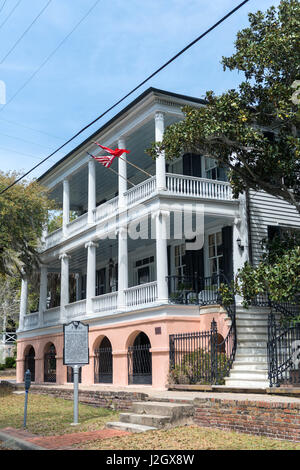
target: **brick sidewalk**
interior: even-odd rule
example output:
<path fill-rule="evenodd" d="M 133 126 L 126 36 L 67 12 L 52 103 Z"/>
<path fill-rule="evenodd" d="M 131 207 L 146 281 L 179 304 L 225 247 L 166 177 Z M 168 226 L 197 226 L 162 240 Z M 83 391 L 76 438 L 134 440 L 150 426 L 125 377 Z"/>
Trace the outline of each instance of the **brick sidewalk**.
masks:
<path fill-rule="evenodd" d="M 68 434 L 57 436 L 37 436 L 28 432 L 27 430 L 19 430 L 12 428 L 5 428 L 0 430 L 13 438 L 14 437 L 44 448 L 48 450 L 64 450 L 72 448 L 73 445 L 101 439 L 107 439 L 119 436 L 128 435 L 132 433 L 111 429 L 105 429 L 89 432 L 83 432 Z"/>

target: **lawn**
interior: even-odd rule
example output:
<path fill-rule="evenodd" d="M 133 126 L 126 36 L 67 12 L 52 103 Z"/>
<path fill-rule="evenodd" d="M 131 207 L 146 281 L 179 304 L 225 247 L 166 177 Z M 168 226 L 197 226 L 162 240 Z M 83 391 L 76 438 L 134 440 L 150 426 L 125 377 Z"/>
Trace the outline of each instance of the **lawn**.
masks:
<path fill-rule="evenodd" d="M 75 447 L 79 449 L 94 450 L 300 450 L 300 443 L 294 443 L 286 441 L 281 441 L 258 436 L 254 436 L 233 432 L 222 431 L 217 429 L 203 428 L 194 425 L 190 426 L 178 427 L 167 430 L 150 431 L 145 433 L 138 434 L 134 434 L 127 436 L 116 437 L 109 439 L 90 442 Z"/>
<path fill-rule="evenodd" d="M 83 431 L 92 431 L 102 429 L 107 421 L 114 420 L 118 420 L 118 415 L 115 411 L 102 408 L 98 408 L 86 405 L 79 404 L 79 419 L 80 425 L 75 427 L 70 425 L 73 421 L 73 402 L 66 400 L 43 395 L 34 395 L 29 392 L 27 422 L 27 428 L 29 432 L 40 435 L 58 435 Z M 24 404 L 24 394 L 20 395 L 15 394 L 0 389 L 0 429 L 11 427 L 18 429 L 23 428 Z"/>

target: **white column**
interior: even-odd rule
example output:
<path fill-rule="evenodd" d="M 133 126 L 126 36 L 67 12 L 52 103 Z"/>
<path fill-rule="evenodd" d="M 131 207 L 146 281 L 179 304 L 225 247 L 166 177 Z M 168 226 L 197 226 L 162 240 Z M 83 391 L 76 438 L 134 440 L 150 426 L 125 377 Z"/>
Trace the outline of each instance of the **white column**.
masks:
<path fill-rule="evenodd" d="M 41 266 L 40 273 L 40 287 L 39 308 L 39 326 L 42 327 L 43 325 L 43 314 L 47 307 L 47 275 L 48 273 L 47 266 Z"/>
<path fill-rule="evenodd" d="M 70 256 L 65 253 L 63 253 L 59 258 L 61 261 L 61 282 L 60 305 L 60 320 L 62 324 L 66 321 L 65 308 L 65 304 L 66 306 L 69 302 L 69 260 Z"/>
<path fill-rule="evenodd" d="M 126 208 L 126 199 L 124 195 L 124 194 L 127 190 L 127 164 L 125 160 L 126 160 L 126 152 L 121 155 L 122 159 L 118 157 L 118 170 L 119 174 L 118 181 L 119 205 L 119 208 L 122 209 Z M 125 149 L 125 139 L 122 137 L 118 139 L 118 148 L 123 149 Z"/>
<path fill-rule="evenodd" d="M 239 269 L 242 269 L 246 261 L 249 262 L 249 249 L 248 230 L 247 221 L 246 204 L 246 200 L 244 195 L 240 195 L 240 201 L 239 212 L 238 217 L 234 220 L 233 229 L 233 268 L 234 278 L 237 274 Z M 236 303 L 239 304 L 242 302 L 242 298 L 240 296 L 236 296 Z"/>
<path fill-rule="evenodd" d="M 70 205 L 70 201 L 69 180 L 64 178 L 63 183 L 63 236 L 66 237 L 67 235 L 67 224 L 69 223 Z"/>
<path fill-rule="evenodd" d="M 75 277 L 76 285 L 75 289 L 76 295 L 76 301 L 79 301 L 80 299 L 80 273 L 75 273 Z"/>
<path fill-rule="evenodd" d="M 127 227 L 121 227 L 118 231 L 118 309 L 124 309 L 126 306 L 125 291 L 128 287 L 128 246 Z"/>
<path fill-rule="evenodd" d="M 91 241 L 85 244 L 85 248 L 87 248 L 87 270 L 86 293 L 86 310 L 87 314 L 91 313 L 93 312 L 92 297 L 94 297 L 96 293 L 96 249 L 98 245 Z"/>
<path fill-rule="evenodd" d="M 165 160 L 165 156 L 163 151 L 156 159 L 156 174 L 157 190 L 166 190 L 166 177 Z M 161 112 L 155 112 L 155 142 L 161 142 L 163 138 L 164 130 L 164 114 Z"/>
<path fill-rule="evenodd" d="M 25 275 L 22 279 L 21 284 L 21 293 L 20 304 L 19 325 L 19 330 L 22 331 L 24 327 L 24 320 L 26 313 L 27 315 L 28 295 L 28 280 L 26 276 Z"/>
<path fill-rule="evenodd" d="M 96 206 L 96 172 L 95 161 L 94 159 L 90 159 L 88 163 L 88 223 L 93 225 L 94 221 L 94 213 Z"/>
<path fill-rule="evenodd" d="M 169 212 L 159 210 L 154 214 L 156 225 L 156 259 L 157 281 L 157 289 L 158 301 L 163 303 L 168 302 L 168 282 L 167 278 L 168 274 L 167 244 L 167 219 L 169 216 Z"/>

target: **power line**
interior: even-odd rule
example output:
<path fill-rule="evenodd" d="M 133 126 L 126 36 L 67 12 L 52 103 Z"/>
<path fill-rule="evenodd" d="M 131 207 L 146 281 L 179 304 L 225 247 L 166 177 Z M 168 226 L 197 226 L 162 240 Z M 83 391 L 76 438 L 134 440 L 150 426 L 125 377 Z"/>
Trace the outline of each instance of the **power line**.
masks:
<path fill-rule="evenodd" d="M 140 83 L 128 93 L 101 114 L 95 119 L 79 131 L 68 140 L 40 162 L 19 178 L 0 192 L 2 194 L 21 180 L 33 171 L 39 166 L 71 142 L 77 137 L 117 106 L 128 97 L 141 87 L 147 82 L 170 64 L 200 40 L 207 35 L 217 27 L 249 1 L 250 0 L 245 0 L 242 2 L 223 17 L 211 27 L 191 42 L 164 64 Z"/>
<path fill-rule="evenodd" d="M 35 71 L 24 83 L 15 93 L 2 107 L 0 110 L 1 113 L 13 100 L 26 86 L 38 73 L 46 64 L 52 57 L 57 51 L 67 40 L 85 19 L 97 5 L 100 1 L 101 0 L 97 0 L 84 16 L 81 19 L 73 28 L 70 32 L 47 57 L 43 62 Z"/>
<path fill-rule="evenodd" d="M 0 13 L 2 11 L 7 1 L 8 0 L 4 0 L 4 1 L 0 10 Z"/>
<path fill-rule="evenodd" d="M 25 125 L 22 123 L 20 123 L 13 121 L 1 118 L 0 121 L 3 121 L 13 125 L 17 125 L 18 127 L 22 127 L 26 129 L 29 129 L 34 131 L 48 136 L 62 141 L 64 139 L 61 137 L 59 137 L 41 130 Z"/>
<path fill-rule="evenodd" d="M 16 47 L 21 41 L 35 23 L 40 17 L 43 13 L 48 7 L 52 1 L 53 0 L 49 0 L 47 3 L 38 14 L 30 24 L 21 35 L 10 49 L 2 59 L 0 62 L 0 65 L 3 64 L 3 63 L 6 59 L 13 51 Z"/>
<path fill-rule="evenodd" d="M 22 0 L 19 0 L 17 3 L 10 12 L 6 18 L 0 25 L 0 29 L 1 29 L 13 13 L 19 5 L 20 4 Z"/>

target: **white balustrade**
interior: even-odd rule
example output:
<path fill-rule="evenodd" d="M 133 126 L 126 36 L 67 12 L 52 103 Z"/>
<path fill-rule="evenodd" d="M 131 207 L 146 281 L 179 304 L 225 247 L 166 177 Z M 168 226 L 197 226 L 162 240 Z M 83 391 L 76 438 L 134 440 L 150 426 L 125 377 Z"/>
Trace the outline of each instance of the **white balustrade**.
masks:
<path fill-rule="evenodd" d="M 118 207 L 118 196 L 102 204 L 96 208 L 95 213 L 95 222 L 97 223 L 108 217 L 113 214 L 116 214 Z"/>
<path fill-rule="evenodd" d="M 129 307 L 140 306 L 154 303 L 157 299 L 157 282 L 155 281 L 150 283 L 140 285 L 129 288 L 125 290 L 125 298 L 126 306 Z"/>
<path fill-rule="evenodd" d="M 137 202 L 144 200 L 156 191 L 156 178 L 155 176 L 153 177 L 148 179 L 128 190 L 125 194 L 127 201 L 127 206 L 130 207 Z"/>
<path fill-rule="evenodd" d="M 56 307 L 55 307 L 45 310 L 43 313 L 43 325 L 46 326 L 54 325 L 58 323 L 59 323 L 60 315 L 60 306 Z"/>
<path fill-rule="evenodd" d="M 26 314 L 24 317 L 24 330 L 29 330 L 38 327 L 39 317 L 39 313 L 37 312 L 33 312 L 35 313 Z"/>
<path fill-rule="evenodd" d="M 171 174 L 167 174 L 167 191 L 170 195 L 183 196 L 198 197 L 210 199 L 225 200 L 232 200 L 232 192 L 230 184 L 226 182 L 180 175 Z"/>
<path fill-rule="evenodd" d="M 45 238 L 45 244 L 43 247 L 45 250 L 50 248 L 58 244 L 62 241 L 63 231 L 62 233 L 62 228 L 60 228 L 48 234 Z"/>
<path fill-rule="evenodd" d="M 76 317 L 83 316 L 86 314 L 86 300 L 84 299 L 85 300 L 81 300 L 65 305 L 66 316 L 67 320 L 71 320 Z"/>
<path fill-rule="evenodd" d="M 117 308 L 117 300 L 118 292 L 111 292 L 111 293 L 100 295 L 92 298 L 93 307 L 93 311 L 96 312 L 103 312 L 107 311 L 116 310 Z"/>
<path fill-rule="evenodd" d="M 86 213 L 78 217 L 71 222 L 67 224 L 67 235 L 70 236 L 71 236 L 81 231 L 85 228 L 87 228 L 88 220 L 88 213 Z"/>

